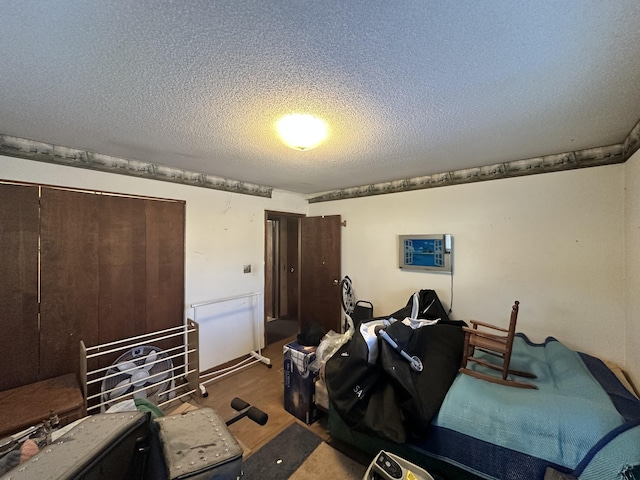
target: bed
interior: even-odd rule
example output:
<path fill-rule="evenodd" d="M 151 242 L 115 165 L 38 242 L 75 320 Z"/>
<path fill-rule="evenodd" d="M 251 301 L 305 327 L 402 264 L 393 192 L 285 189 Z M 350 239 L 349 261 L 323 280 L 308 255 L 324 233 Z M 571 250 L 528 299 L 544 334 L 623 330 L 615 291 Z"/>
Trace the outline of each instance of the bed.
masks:
<path fill-rule="evenodd" d="M 389 437 L 355 425 L 350 417 L 337 408 L 329 387 L 329 431 L 333 439 L 353 445 L 372 456 L 382 449 L 395 453 L 447 479 L 466 479 L 473 478 L 511 480 L 534 479 L 570 479 L 595 480 L 640 478 L 640 401 L 624 382 L 624 378 L 618 376 L 599 359 L 570 349 L 561 342 L 551 337 L 539 345 L 520 332 L 514 341 L 512 368 L 534 372 L 537 390 L 518 389 L 484 381 L 465 375 L 456 373 L 427 429 L 418 436 L 408 436 L 405 442 L 398 442 Z"/>

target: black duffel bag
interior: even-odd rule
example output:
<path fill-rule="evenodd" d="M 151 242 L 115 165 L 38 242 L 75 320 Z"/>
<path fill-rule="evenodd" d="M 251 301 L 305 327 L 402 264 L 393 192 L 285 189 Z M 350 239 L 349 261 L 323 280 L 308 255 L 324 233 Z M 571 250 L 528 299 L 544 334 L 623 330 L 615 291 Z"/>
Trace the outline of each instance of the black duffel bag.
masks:
<path fill-rule="evenodd" d="M 449 320 L 434 292 L 422 290 L 418 294 L 418 316 L 430 314 L 429 320 L 439 319 L 437 323 L 416 328 L 402 323 L 404 313 L 414 310 L 414 295 L 409 300 L 407 306 L 397 312 L 386 322 L 385 331 L 405 352 L 420 359 L 423 369 L 419 372 L 414 371 L 407 360 L 385 341 L 377 339 L 378 355 L 371 361 L 371 349 L 360 331 L 356 331 L 351 340 L 340 348 L 327 362 L 325 368 L 325 378 L 331 405 L 347 425 L 357 431 L 373 435 L 403 444 L 407 439 L 423 436 L 440 407 L 448 390 L 456 376 L 461 361 L 464 338 L 462 328 L 465 322 Z M 363 329 L 373 330 L 372 325 L 382 325 L 385 319 L 381 317 L 361 325 Z M 422 292 L 433 292 L 435 303 L 431 294 Z"/>

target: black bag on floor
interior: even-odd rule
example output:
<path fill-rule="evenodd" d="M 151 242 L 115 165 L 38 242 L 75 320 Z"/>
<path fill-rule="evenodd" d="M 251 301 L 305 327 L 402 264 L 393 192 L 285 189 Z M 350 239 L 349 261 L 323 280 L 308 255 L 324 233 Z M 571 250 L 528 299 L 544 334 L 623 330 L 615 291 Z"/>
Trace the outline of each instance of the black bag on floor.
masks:
<path fill-rule="evenodd" d="M 462 329 L 463 321 L 450 321 L 433 290 L 421 290 L 409 299 L 407 306 L 391 315 L 395 320 L 385 326 L 384 331 L 409 355 L 419 357 L 424 369 L 419 372 L 412 370 L 410 363 L 385 341 L 377 339 L 377 355 L 371 360 L 372 346 L 368 344 L 358 329 L 351 340 L 340 348 L 327 362 L 325 368 L 325 379 L 331 404 L 346 424 L 355 430 L 399 443 L 403 443 L 409 438 L 422 436 L 437 413 L 448 390 L 456 376 L 461 361 L 464 336 Z M 400 321 L 411 316 L 417 298 L 418 318 L 439 319 L 436 324 L 414 328 Z M 385 319 L 380 317 L 364 324 L 364 328 L 373 324 L 381 325 Z"/>
<path fill-rule="evenodd" d="M 325 364 L 325 378 L 330 400 L 335 405 L 339 405 L 338 411 L 345 422 L 351 427 L 355 427 L 365 414 L 368 403 L 379 377 L 382 372 L 375 363 L 368 363 L 369 349 L 362 335 L 356 330 L 352 338 L 338 349 Z"/>
<path fill-rule="evenodd" d="M 399 321 L 394 323 L 385 329 L 388 335 L 409 354 L 418 356 L 424 368 L 419 372 L 414 371 L 406 360 L 386 342 L 380 341 L 380 365 L 384 372 L 386 380 L 393 385 L 399 405 L 405 419 L 406 437 L 421 437 L 426 433 L 433 419 L 437 414 L 446 395 L 458 372 L 461 360 L 464 341 L 464 333 L 461 327 L 465 325 L 463 321 L 442 320 L 436 324 L 414 329 Z"/>
<path fill-rule="evenodd" d="M 448 321 L 449 319 L 447 312 L 441 303 L 435 291 L 427 288 L 413 294 L 409 299 L 405 307 L 389 315 L 398 320 L 402 320 L 408 317 L 431 320 L 439 319 Z"/>

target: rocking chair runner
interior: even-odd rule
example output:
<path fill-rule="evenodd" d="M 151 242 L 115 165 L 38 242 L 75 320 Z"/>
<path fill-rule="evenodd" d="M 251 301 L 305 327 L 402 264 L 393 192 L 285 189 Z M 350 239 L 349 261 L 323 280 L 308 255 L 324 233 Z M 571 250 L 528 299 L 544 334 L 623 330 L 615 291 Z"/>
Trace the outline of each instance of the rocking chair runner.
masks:
<path fill-rule="evenodd" d="M 462 363 L 459 372 L 494 383 L 520 388 L 537 389 L 535 385 L 507 378 L 509 374 L 529 378 L 537 378 L 532 373 L 515 370 L 509 368 L 519 306 L 519 302 L 515 301 L 511 312 L 508 330 L 503 328 L 475 320 L 470 320 L 472 327 L 462 327 L 465 334 Z M 501 377 L 466 368 L 469 360 L 479 365 L 502 372 Z M 474 356 L 476 349 L 503 359 L 501 366 Z M 507 335 L 498 334 L 494 332 L 501 332 Z M 493 333 L 486 330 L 493 330 Z"/>

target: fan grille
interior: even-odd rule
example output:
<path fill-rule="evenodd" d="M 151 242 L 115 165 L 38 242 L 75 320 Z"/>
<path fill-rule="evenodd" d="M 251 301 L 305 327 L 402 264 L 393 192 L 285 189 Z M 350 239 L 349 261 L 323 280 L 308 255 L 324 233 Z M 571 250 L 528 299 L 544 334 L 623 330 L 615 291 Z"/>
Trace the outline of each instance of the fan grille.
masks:
<path fill-rule="evenodd" d="M 119 357 L 107 371 L 103 380 L 101 389 L 103 406 L 103 411 L 121 401 L 134 398 L 146 398 L 157 405 L 170 398 L 173 392 L 164 392 L 173 388 L 172 361 L 160 348 L 153 346 L 140 346 L 127 351 Z"/>

